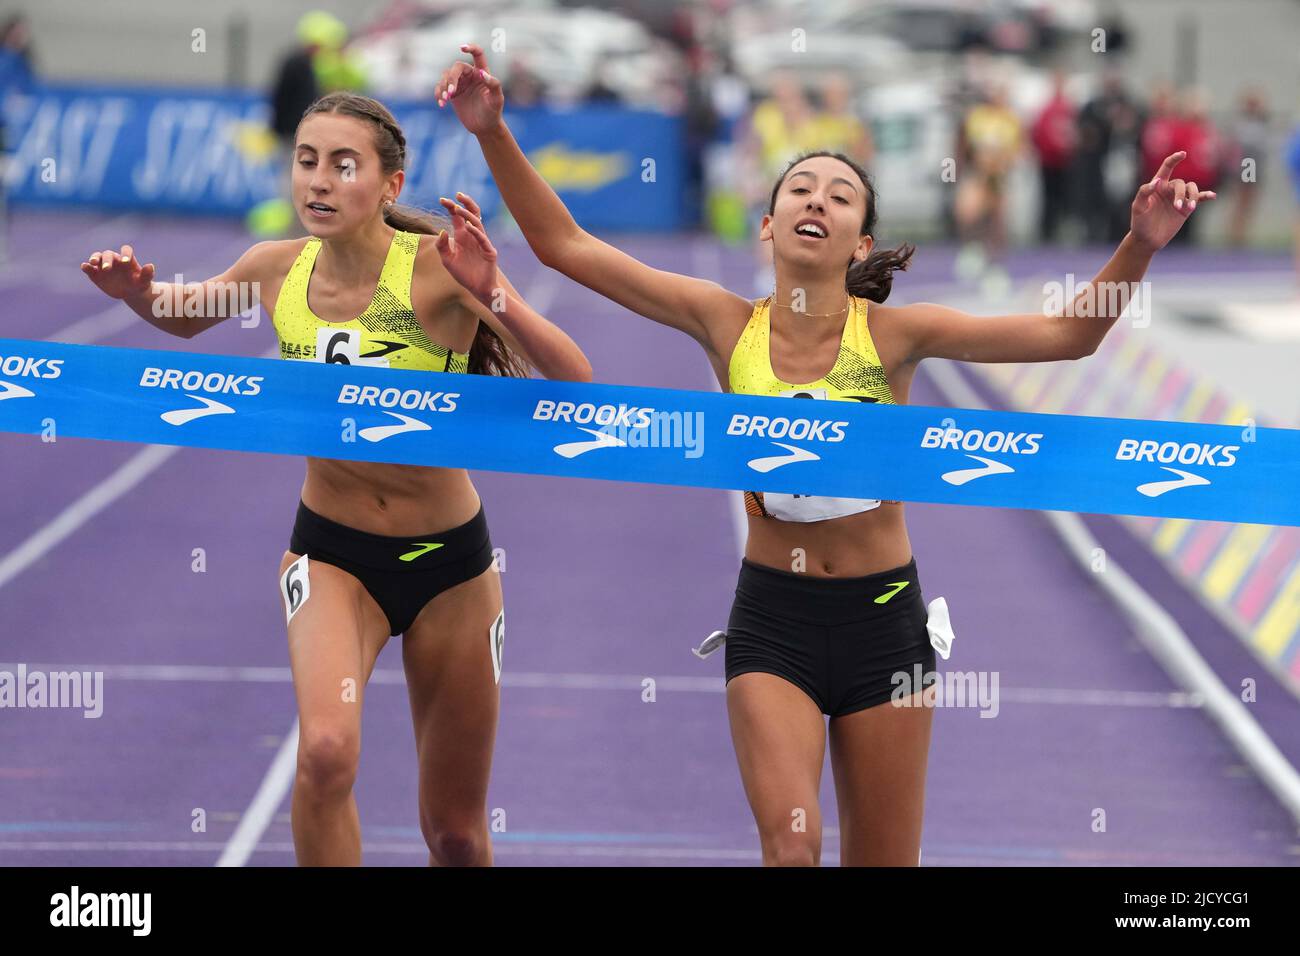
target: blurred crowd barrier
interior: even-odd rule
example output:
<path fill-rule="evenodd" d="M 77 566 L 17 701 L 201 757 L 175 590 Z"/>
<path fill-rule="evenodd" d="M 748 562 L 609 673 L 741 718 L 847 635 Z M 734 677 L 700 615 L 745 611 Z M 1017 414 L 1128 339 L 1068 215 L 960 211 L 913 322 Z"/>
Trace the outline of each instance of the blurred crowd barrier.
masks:
<path fill-rule="evenodd" d="M 282 150 L 306 104 L 331 88 L 373 94 L 419 127 L 422 164 L 460 179 L 431 179 L 422 201 L 450 188 L 484 191 L 486 171 L 461 132 L 423 114 L 437 79 L 466 40 L 483 44 L 530 141 L 585 225 L 632 229 L 707 228 L 728 243 L 752 242 L 780 167 L 803 149 L 840 149 L 867 167 L 878 190 L 882 240 L 942 238 L 962 244 L 957 273 L 1005 290 L 1003 259 L 1009 246 L 1115 244 L 1126 230 L 1131 196 L 1170 151 L 1189 150 L 1178 175 L 1220 192 L 1220 199 L 1179 232 L 1178 243 L 1283 246 L 1300 226 L 1300 139 L 1294 93 L 1295 0 L 1242 0 L 1240 16 L 1223 17 L 1221 0 L 1155 0 L 1119 6 L 1086 0 L 1048 4 L 891 0 L 370 0 L 210 0 L 202 5 L 168 0 L 27 0 L 0 28 L 0 92 L 14 128 L 3 132 L 17 156 L 16 201 L 74 201 L 231 213 L 273 195 L 265 167 L 273 159 L 251 91 L 269 95 Z M 106 137 L 136 121 L 130 132 L 152 134 L 126 180 L 85 130 Z M 165 138 L 206 140 L 209 153 L 198 158 Z M 215 125 L 234 115 L 235 134 L 227 137 Z M 32 163 L 58 160 L 54 168 L 34 176 Z M 92 182 L 63 179 L 70 167 Z M 117 177 L 96 189 L 95 172 Z"/>
<path fill-rule="evenodd" d="M 240 216 L 279 193 L 282 157 L 269 130 L 267 96 L 257 91 L 225 90 L 203 91 L 39 84 L 5 98 L 4 115 L 9 150 L 8 193 L 12 205 L 86 207 Z M 525 153 L 557 190 L 578 221 L 588 229 L 671 231 L 681 227 L 685 169 L 681 118 L 652 111 L 605 105 L 580 106 L 560 111 L 543 105 L 507 113 L 511 128 Z M 464 131 L 454 115 L 425 101 L 385 100 L 403 128 L 408 142 L 407 182 L 402 201 L 431 209 L 440 196 L 463 191 L 478 198 L 490 215 L 500 203 L 476 141 Z"/>

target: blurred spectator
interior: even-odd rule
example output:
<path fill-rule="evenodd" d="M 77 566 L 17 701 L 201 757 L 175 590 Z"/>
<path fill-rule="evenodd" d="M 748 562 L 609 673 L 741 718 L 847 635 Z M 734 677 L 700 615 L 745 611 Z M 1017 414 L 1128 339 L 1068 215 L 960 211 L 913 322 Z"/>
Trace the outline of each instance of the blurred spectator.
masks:
<path fill-rule="evenodd" d="M 1232 124 L 1224 151 L 1223 186 L 1234 191 L 1228 229 L 1228 242 L 1233 246 L 1244 245 L 1257 198 L 1260 166 L 1270 152 L 1270 119 L 1263 91 L 1258 88 L 1249 88 L 1242 91 L 1239 103 L 1239 111 Z M 1248 159 L 1253 162 L 1253 176 L 1249 181 L 1243 180 L 1243 162 Z"/>
<path fill-rule="evenodd" d="M 1040 238 L 1045 244 L 1054 241 L 1060 228 L 1070 213 L 1071 166 L 1075 158 L 1078 142 L 1078 131 L 1076 125 L 1076 107 L 1065 93 L 1065 74 L 1059 69 L 1053 72 L 1052 96 L 1039 114 L 1032 127 L 1031 137 L 1038 156 L 1041 183 Z"/>
<path fill-rule="evenodd" d="M 987 75 L 990 62 L 985 48 L 976 46 L 962 54 L 961 67 L 951 84 L 946 87 L 944 95 L 945 108 L 953 134 L 952 154 L 958 176 L 967 167 L 970 157 L 966 134 L 965 121 L 971 109 L 987 99 Z M 952 238 L 960 237 L 955 215 L 955 198 L 957 190 L 947 189 L 941 191 L 942 213 L 945 233 Z"/>
<path fill-rule="evenodd" d="M 526 60 L 520 56 L 511 61 L 507 79 L 503 83 L 506 102 L 512 108 L 528 108 L 540 105 L 548 93 L 541 78 L 530 69 Z"/>
<path fill-rule="evenodd" d="M 742 152 L 743 190 L 750 213 L 752 232 L 756 237 L 762 216 L 766 215 L 772 187 L 787 162 L 807 147 L 814 115 L 797 77 L 787 70 L 780 70 L 772 74 L 772 94 L 757 104 L 750 115 Z M 755 295 L 765 295 L 771 292 L 774 282 L 770 244 L 759 240 L 756 244 L 757 268 L 754 280 Z"/>
<path fill-rule="evenodd" d="M 739 243 L 745 239 L 747 231 L 745 196 L 738 170 L 742 165 L 740 161 L 741 144 L 737 140 L 749 106 L 749 86 L 737 73 L 729 57 L 722 53 L 706 59 L 702 81 L 708 91 L 711 110 L 717 120 L 712 141 L 706 145 L 702 157 L 702 172 L 708 221 L 714 233 L 728 243 Z"/>
<path fill-rule="evenodd" d="M 721 54 L 709 61 L 705 68 L 705 79 L 711 100 L 713 110 L 720 122 L 718 137 L 728 141 L 735 140 L 737 126 L 743 120 L 749 104 L 749 86 L 739 74 L 729 56 Z"/>
<path fill-rule="evenodd" d="M 1154 177 L 1165 157 L 1174 152 L 1178 129 L 1178 118 L 1174 111 L 1172 90 L 1167 83 L 1157 83 L 1151 95 L 1149 111 L 1143 124 L 1140 136 L 1140 173 L 1139 182 L 1148 182 Z M 1181 170 L 1177 175 L 1182 176 Z"/>
<path fill-rule="evenodd" d="M 1297 283 L 1300 284 L 1300 124 L 1292 133 L 1285 150 L 1285 164 L 1291 179 L 1297 205 L 1295 212 L 1295 218 L 1293 244 Z"/>
<path fill-rule="evenodd" d="M 346 26 L 333 15 L 313 10 L 300 18 L 297 27 L 298 45 L 281 60 L 270 94 L 271 114 L 271 130 L 277 140 L 273 159 L 282 173 L 282 197 L 257 204 L 248 214 L 247 223 L 253 235 L 265 237 L 285 234 L 294 228 L 295 216 L 289 195 L 295 134 L 304 112 L 321 95 L 339 89 L 361 90 L 365 84 L 363 71 L 345 49 L 348 33 Z"/>
<path fill-rule="evenodd" d="M 585 94 L 585 98 L 589 103 L 617 105 L 622 101 L 610 74 L 612 67 L 612 60 L 607 54 L 601 56 L 594 67 L 592 81 Z"/>
<path fill-rule="evenodd" d="M 34 81 L 34 69 L 32 58 L 30 30 L 24 15 L 19 14 L 9 18 L 0 29 L 0 155 L 7 149 L 5 134 L 3 103 L 10 93 L 29 91 Z M 0 189 L 4 182 L 0 178 Z"/>
<path fill-rule="evenodd" d="M 364 69 L 357 57 L 348 51 L 349 36 L 346 25 L 331 14 L 321 11 L 312 11 L 302 16 L 298 26 L 300 37 L 304 43 L 316 47 L 312 62 L 320 95 L 341 90 L 363 92 L 368 85 Z"/>
<path fill-rule="evenodd" d="M 297 28 L 299 45 L 282 59 L 271 94 L 272 128 L 283 144 L 290 149 L 297 126 L 307 108 L 323 94 L 341 89 L 360 90 L 365 86 L 364 72 L 344 48 L 348 37 L 347 27 L 333 15 L 319 11 L 312 11 L 300 18 Z"/>
<path fill-rule="evenodd" d="M 1180 101 L 1175 129 L 1173 150 L 1186 150 L 1187 156 L 1175 169 L 1174 176 L 1190 183 L 1194 182 L 1199 190 L 1215 190 L 1219 182 L 1223 152 L 1222 139 L 1208 115 L 1206 97 L 1202 91 L 1194 90 L 1185 92 Z M 1189 218 L 1172 241 L 1190 244 L 1199 230 L 1194 217 Z"/>
<path fill-rule="evenodd" d="M 965 139 L 969 149 L 970 161 L 959 176 L 954 212 L 960 236 L 967 246 L 959 255 L 957 266 L 959 274 L 969 278 L 983 271 L 986 292 L 995 296 L 1001 293 L 1010 282 L 1005 270 L 999 265 L 988 265 L 1001 259 L 1006 247 L 1006 184 L 1008 175 L 1023 147 L 1022 124 L 1009 105 L 1007 88 L 1005 82 L 997 82 L 992 88 L 989 101 L 972 107 L 965 120 Z"/>
<path fill-rule="evenodd" d="M 788 160 L 805 148 L 813 115 L 797 77 L 788 71 L 781 70 L 773 74 L 771 95 L 757 104 L 751 114 L 749 141 L 752 156 L 757 160 L 759 196 L 765 203 L 768 190 Z"/>
<path fill-rule="evenodd" d="M 1121 68 L 1112 66 L 1104 72 L 1100 94 L 1084 105 L 1078 117 L 1079 147 L 1076 169 L 1076 207 L 1085 227 L 1086 240 L 1090 243 L 1118 242 L 1128 231 L 1130 207 L 1139 183 L 1138 149 L 1143 119 L 1139 104 L 1126 92 Z"/>
<path fill-rule="evenodd" d="M 34 67 L 32 54 L 30 29 L 24 15 L 18 14 L 8 19 L 0 29 L 0 91 L 25 90 L 30 88 L 34 79 Z"/>
<path fill-rule="evenodd" d="M 5 101 L 11 93 L 21 93 L 30 90 L 34 81 L 30 30 L 24 15 L 18 14 L 6 21 L 0 29 L 0 262 L 6 261 L 8 248 L 7 235 L 6 191 L 7 175 L 7 146 L 5 121 Z"/>
<path fill-rule="evenodd" d="M 271 127 L 284 149 L 291 150 L 294 135 L 305 110 L 321 95 L 313 65 L 313 59 L 319 47 L 317 41 L 306 38 L 300 22 L 299 33 L 300 44 L 281 60 L 271 92 Z"/>
<path fill-rule="evenodd" d="M 710 57 L 701 50 L 699 56 L 688 62 L 688 74 L 685 89 L 684 141 L 687 164 L 687 177 L 684 207 L 684 224 L 691 228 L 697 227 L 702 221 L 706 205 L 704 182 L 705 150 L 717 135 L 721 120 L 715 109 L 711 86 L 711 76 L 708 70 Z"/>
<path fill-rule="evenodd" d="M 832 150 L 844 153 L 865 167 L 869 167 L 874 155 L 874 147 L 869 130 L 855 113 L 852 106 L 852 87 L 846 74 L 836 72 L 826 75 L 821 88 L 821 107 L 811 120 L 807 134 L 808 148 Z"/>

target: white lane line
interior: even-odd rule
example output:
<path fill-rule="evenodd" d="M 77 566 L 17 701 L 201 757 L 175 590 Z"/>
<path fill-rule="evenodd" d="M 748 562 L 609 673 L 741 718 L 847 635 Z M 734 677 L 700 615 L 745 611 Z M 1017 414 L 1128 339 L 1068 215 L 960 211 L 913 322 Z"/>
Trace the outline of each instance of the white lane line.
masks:
<path fill-rule="evenodd" d="M 143 481 L 180 450 L 178 446 L 149 445 L 143 448 L 107 477 L 67 507 L 51 521 L 37 531 L 0 561 L 0 588 L 41 558 L 97 515 Z M 250 809 L 259 811 L 252 822 L 261 824 L 261 802 L 272 800 L 272 795 L 261 792 L 269 784 L 286 787 L 292 779 L 294 759 L 289 760 L 288 782 L 282 782 L 281 754 L 278 754 Z M 229 844 L 222 855 L 222 859 L 247 858 L 244 842 L 249 838 L 242 822 L 237 832 L 242 842 Z M 291 732 L 294 742 L 290 757 L 296 754 L 297 722 Z M 278 353 L 278 346 L 263 354 L 268 358 Z"/>
<path fill-rule="evenodd" d="M 1300 825 L 1300 775 L 1245 706 L 1224 684 L 1172 616 L 1111 558 L 1105 574 L 1090 574 L 1092 557 L 1099 544 L 1078 515 L 1069 512 L 1042 511 L 1071 557 L 1129 619 L 1140 642 L 1173 681 L 1201 699 L 1203 709 L 1283 807 Z M 949 361 L 930 359 L 926 367 L 930 379 L 950 406 L 988 408 L 974 390 Z"/>
<path fill-rule="evenodd" d="M 258 849 L 260 841 L 271 822 L 275 811 L 289 792 L 295 776 L 297 743 L 299 734 L 298 721 L 296 717 L 294 725 L 260 783 L 253 801 L 239 823 L 235 834 L 217 862 L 216 866 L 243 866 L 252 852 Z M 553 302 L 560 284 L 557 272 L 540 266 L 532 276 L 523 297 L 539 314 Z"/>
<path fill-rule="evenodd" d="M 562 856 L 720 861 L 758 861 L 761 853 L 756 849 L 681 847 L 650 847 L 639 845 L 539 843 L 529 844 L 494 841 L 493 846 L 494 857 L 541 857 Z M 37 852 L 208 852 L 220 845 L 212 842 L 118 841 L 36 841 L 29 843 L 14 841 L 0 841 L 0 851 Z M 977 852 L 954 855 L 924 855 L 924 864 L 934 866 L 1003 866 L 1023 863 L 1043 865 L 1044 854 L 1027 848 L 1015 853 Z M 427 860 L 428 848 L 422 843 L 413 841 L 408 843 L 387 842 L 366 844 L 365 850 L 368 855 L 407 855 Z M 259 853 L 294 853 L 293 843 L 268 841 L 257 848 Z M 1117 865 L 1132 865 L 1135 861 L 1116 855 L 1100 857 L 1092 862 L 1104 863 L 1111 858 Z M 838 841 L 828 838 L 823 841 L 823 855 Z M 1256 865 L 1261 861 L 1241 860 L 1227 865 Z M 1062 854 L 1048 860 L 1053 863 L 1068 862 Z M 1291 856 L 1298 852 L 1289 848 Z"/>
<path fill-rule="evenodd" d="M 112 473 L 68 506 L 57 516 L 30 536 L 11 552 L 0 559 L 0 588 L 36 562 L 98 514 L 136 486 L 179 451 L 179 447 L 150 445 L 135 454 Z"/>
<path fill-rule="evenodd" d="M 646 678 L 654 678 L 656 689 L 675 692 L 695 692 L 718 693 L 725 691 L 723 680 L 718 677 L 638 675 L 619 675 L 564 673 L 532 673 L 503 674 L 502 682 L 505 686 L 536 689 L 549 689 L 642 691 Z M 397 676 L 403 684 L 401 672 L 397 672 Z"/>
<path fill-rule="evenodd" d="M 0 588 L 47 554 L 98 514 L 134 488 L 181 450 L 180 446 L 149 445 L 142 449 L 34 533 L 0 560 Z M 264 358 L 278 355 L 278 347 L 264 353 Z"/>
<path fill-rule="evenodd" d="M 24 663 L 27 673 L 84 672 L 99 673 L 107 680 L 151 682 L 263 683 L 292 683 L 291 669 L 284 667 L 197 665 L 113 665 Z M 528 672 L 503 673 L 502 686 L 527 689 L 641 692 L 646 677 L 652 677 L 661 692 L 725 693 L 725 683 L 721 677 Z M 999 686 L 998 694 L 999 703 L 1075 706 L 1196 708 L 1204 706 L 1204 700 L 1196 693 L 1100 689 Z M 406 686 L 405 674 L 401 669 L 375 669 L 368 686 Z M 0 672 L 16 673 L 19 664 L 0 662 Z"/>
<path fill-rule="evenodd" d="M 621 846 L 617 845 L 526 844 L 495 841 L 492 852 L 497 856 L 567 856 L 718 860 L 757 860 L 761 856 L 757 850 L 717 848 Z M 35 841 L 28 843 L 17 841 L 0 841 L 0 850 L 30 852 L 209 852 L 221 845 L 215 842 L 117 841 Z M 427 858 L 428 846 L 418 842 L 401 843 L 365 843 L 366 854 L 406 854 Z M 265 842 L 256 848 L 257 853 L 293 853 L 295 848 L 291 842 Z"/>
<path fill-rule="evenodd" d="M 1126 691 L 1103 689 L 1000 687 L 997 695 L 1000 703 L 1101 706 L 1106 707 L 1142 707 L 1199 708 L 1205 705 L 1203 698 L 1195 693 L 1151 691 Z"/>
<path fill-rule="evenodd" d="M 290 788 L 295 776 L 299 735 L 299 723 L 297 717 L 283 742 L 249 806 L 242 815 L 234 832 L 229 839 L 215 865 L 219 867 L 238 867 L 244 865 L 259 843 Z"/>
<path fill-rule="evenodd" d="M 131 851 L 136 852 L 209 851 L 219 849 L 224 845 L 214 841 L 199 842 L 133 841 L 0 841 L 0 850 L 35 852 Z"/>
<path fill-rule="evenodd" d="M 108 337 L 144 320 L 119 301 L 95 314 L 78 320 L 46 337 L 45 341 L 73 344 L 90 344 Z"/>

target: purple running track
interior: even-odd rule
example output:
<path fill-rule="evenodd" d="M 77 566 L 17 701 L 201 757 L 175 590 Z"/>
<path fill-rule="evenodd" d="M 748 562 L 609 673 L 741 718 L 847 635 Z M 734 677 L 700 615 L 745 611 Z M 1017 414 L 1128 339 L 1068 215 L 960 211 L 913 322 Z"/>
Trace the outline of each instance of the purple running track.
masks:
<path fill-rule="evenodd" d="M 140 446 L 0 434 L 0 561 L 130 464 L 152 466 L 130 487 L 0 587 L 0 659 L 5 667 L 103 669 L 104 716 L 91 720 L 72 710 L 0 709 L 0 863 L 11 865 L 213 865 L 268 772 L 295 715 L 275 572 L 287 540 L 304 468 L 296 458 L 185 449 L 143 460 Z M 730 748 L 719 655 L 701 663 L 688 648 L 725 622 L 739 561 L 737 527 L 726 492 L 477 472 L 495 543 L 505 551 L 506 671 L 489 806 L 506 824 L 493 843 L 501 865 L 750 865 L 758 862 L 757 839 Z M 926 597 L 947 596 L 958 639 L 946 669 L 998 672 L 1002 699 L 994 720 L 969 707 L 937 712 L 930 764 L 923 862 L 933 865 L 1295 865 L 1298 848 L 1289 818 L 1203 713 L 1183 700 L 1094 581 L 1075 567 L 1042 517 L 1034 512 L 917 504 L 908 506 L 910 532 Z M 187 342 L 122 317 L 74 271 L 87 251 L 129 241 L 165 275 L 208 276 L 225 268 L 246 242 L 230 223 L 121 219 L 107 236 L 102 218 L 23 215 L 13 225 L 13 260 L 0 270 L 7 337 L 45 338 L 85 318 L 107 315 L 91 339 L 104 345 L 257 355 L 275 344 L 268 322 L 247 329 L 231 321 Z M 701 389 L 713 388 L 708 364 L 694 344 L 540 268 L 519 241 L 504 241 L 504 262 L 513 282 L 585 347 L 601 381 Z M 417 823 L 415 755 L 397 640 L 382 653 L 365 702 L 362 763 L 356 790 L 369 864 L 422 865 L 426 853 Z M 658 267 L 706 275 L 744 293 L 752 285 L 752 258 L 702 239 L 618 237 L 620 246 Z M 249 865 L 287 865 L 294 860 L 286 798 L 258 840 Z M 830 769 L 823 775 L 824 863 L 838 862 Z M 938 250 L 918 264 L 918 283 L 951 276 L 951 250 Z M 924 375 L 911 396 L 915 404 L 945 404 Z M 1013 275 L 1032 275 L 1049 262 L 1039 254 L 1012 261 Z M 643 679 L 656 680 L 655 701 L 642 701 Z M 196 548 L 205 549 L 206 572 L 191 570 Z M 1097 808 L 1106 811 L 1105 832 L 1092 828 Z M 1217 624 L 1196 619 L 1205 637 Z"/>

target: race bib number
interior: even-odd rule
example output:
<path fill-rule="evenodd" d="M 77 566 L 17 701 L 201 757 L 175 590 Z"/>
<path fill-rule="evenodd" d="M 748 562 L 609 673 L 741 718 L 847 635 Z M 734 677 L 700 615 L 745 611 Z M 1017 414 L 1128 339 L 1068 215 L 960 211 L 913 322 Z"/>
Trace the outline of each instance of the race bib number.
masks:
<path fill-rule="evenodd" d="M 319 328 L 317 337 L 316 356 L 317 361 L 328 364 L 360 365 L 378 367 L 391 367 L 387 357 L 361 357 L 362 336 L 360 331 L 355 329 Z"/>
<path fill-rule="evenodd" d="M 309 564 L 308 555 L 304 554 L 286 569 L 280 581 L 281 593 L 285 606 L 286 624 L 290 623 L 298 611 L 303 607 L 310 595 Z"/>
<path fill-rule="evenodd" d="M 880 500 L 819 496 L 767 492 L 763 493 L 763 504 L 768 513 L 778 519 L 797 522 L 821 521 L 872 510 L 880 506 Z M 824 400 L 829 400 L 827 390 L 823 388 L 788 389 L 780 394 L 784 397 Z"/>

